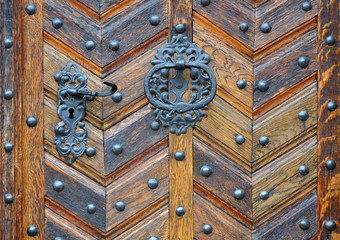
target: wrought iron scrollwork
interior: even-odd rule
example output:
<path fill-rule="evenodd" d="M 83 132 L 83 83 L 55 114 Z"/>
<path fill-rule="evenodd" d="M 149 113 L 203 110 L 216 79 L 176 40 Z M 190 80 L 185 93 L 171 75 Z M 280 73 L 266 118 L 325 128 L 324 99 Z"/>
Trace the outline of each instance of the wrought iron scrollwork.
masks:
<path fill-rule="evenodd" d="M 61 71 L 54 76 L 59 85 L 58 90 L 58 114 L 62 121 L 57 124 L 55 128 L 56 139 L 55 140 L 56 148 L 59 154 L 64 157 L 69 164 L 72 164 L 78 157 L 83 155 L 86 149 L 87 131 L 85 124 L 82 120 L 84 119 L 86 111 L 86 100 L 93 101 L 96 96 L 108 96 L 113 94 L 117 89 L 116 85 L 106 82 L 103 83 L 111 87 L 110 91 L 102 93 L 89 91 L 86 89 L 87 83 L 87 76 L 84 72 L 80 71 L 77 65 L 71 62 L 67 64 L 64 70 Z"/>
<path fill-rule="evenodd" d="M 189 126 L 194 127 L 197 122 L 202 120 L 202 117 L 208 116 L 203 111 L 214 98 L 216 91 L 216 79 L 211 69 L 207 66 L 210 61 L 210 56 L 201 49 L 197 48 L 196 43 L 190 43 L 187 37 L 180 34 L 173 37 L 171 42 L 166 44 L 156 52 L 155 57 L 157 59 L 150 61 L 154 66 L 148 73 L 145 79 L 144 85 L 147 98 L 155 109 L 154 112 L 157 121 L 161 122 L 163 126 L 170 127 L 170 132 L 179 135 L 186 132 Z"/>

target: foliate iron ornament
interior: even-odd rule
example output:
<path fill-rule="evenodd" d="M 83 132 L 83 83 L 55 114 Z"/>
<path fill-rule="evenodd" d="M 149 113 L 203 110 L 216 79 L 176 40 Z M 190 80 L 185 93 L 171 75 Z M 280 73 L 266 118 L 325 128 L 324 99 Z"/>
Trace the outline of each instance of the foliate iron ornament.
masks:
<path fill-rule="evenodd" d="M 194 127 L 197 122 L 202 120 L 202 118 L 207 116 L 203 111 L 214 98 L 216 91 L 216 80 L 214 74 L 207 65 L 210 60 L 210 56 L 197 47 L 195 43 L 190 43 L 187 37 L 180 34 L 173 37 L 171 42 L 166 44 L 158 50 L 154 57 L 157 59 L 150 61 L 154 66 L 148 73 L 146 77 L 144 86 L 146 95 L 155 110 L 156 120 L 162 123 L 163 126 L 170 127 L 170 132 L 179 135 L 186 132 L 189 126 Z M 189 90 L 188 96 L 185 101 L 183 97 Z M 187 81 L 186 77 L 191 79 Z"/>
<path fill-rule="evenodd" d="M 113 88 L 110 91 L 102 93 L 89 91 L 86 89 L 87 83 L 87 76 L 84 72 L 80 71 L 77 65 L 71 62 L 67 64 L 64 70 L 61 71 L 54 76 L 59 85 L 58 90 L 58 114 L 62 121 L 57 124 L 55 128 L 56 139 L 55 142 L 58 153 L 65 158 L 68 163 L 72 164 L 78 157 L 83 155 L 86 149 L 86 144 L 87 130 L 84 122 L 81 121 L 85 118 L 86 108 L 86 100 L 94 100 L 96 96 L 108 96 L 113 94 L 117 89 L 116 85 L 106 82 L 103 83 Z"/>

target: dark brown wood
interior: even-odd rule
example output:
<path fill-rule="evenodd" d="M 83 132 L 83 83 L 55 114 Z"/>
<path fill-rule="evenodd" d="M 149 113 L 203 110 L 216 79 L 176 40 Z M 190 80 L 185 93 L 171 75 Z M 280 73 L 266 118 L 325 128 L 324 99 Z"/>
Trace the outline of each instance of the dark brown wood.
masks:
<path fill-rule="evenodd" d="M 318 232 L 318 239 L 330 239 L 334 240 L 340 238 L 340 192 L 339 188 L 340 176 L 340 137 L 339 139 L 340 131 L 339 125 L 340 121 L 340 103 L 339 62 L 340 56 L 339 47 L 340 33 L 339 29 L 340 15 L 338 10 L 339 6 L 339 1 L 319 1 L 320 7 L 318 21 L 318 35 L 319 39 L 318 52 L 319 69 L 318 80 L 319 85 L 318 98 L 318 115 L 319 119 L 318 138 Z M 325 229 L 324 225 L 327 220 L 334 220 L 337 226 L 336 230 L 331 233 Z M 336 163 L 336 168 L 330 171 L 326 169 L 325 164 L 328 159 L 333 159 Z M 331 101 L 336 101 L 337 105 L 337 109 L 332 112 L 327 109 L 327 103 Z M 325 41 L 327 36 L 332 36 L 336 39 L 336 43 L 332 46 L 327 45 Z"/>

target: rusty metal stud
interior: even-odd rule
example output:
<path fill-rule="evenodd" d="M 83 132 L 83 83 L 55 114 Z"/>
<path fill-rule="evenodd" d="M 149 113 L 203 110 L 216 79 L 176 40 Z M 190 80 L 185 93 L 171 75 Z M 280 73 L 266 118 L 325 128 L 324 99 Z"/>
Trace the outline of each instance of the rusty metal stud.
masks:
<path fill-rule="evenodd" d="M 6 38 L 4 42 L 5 49 L 6 48 L 11 48 L 13 45 L 13 40 L 8 38 Z"/>
<path fill-rule="evenodd" d="M 4 144 L 4 148 L 5 152 L 11 152 L 13 149 L 13 144 L 9 142 L 7 142 Z"/>
<path fill-rule="evenodd" d="M 5 202 L 6 204 L 10 204 L 13 203 L 14 199 L 13 195 L 11 194 L 5 194 L 5 198 L 4 196 Z"/>
<path fill-rule="evenodd" d="M 91 147 L 87 147 L 89 148 L 86 148 L 86 151 L 85 149 L 87 156 L 91 157 L 95 155 L 96 153 L 96 152 L 95 148 Z"/>
<path fill-rule="evenodd" d="M 91 203 L 87 205 L 87 212 L 90 214 L 94 214 L 96 211 L 96 206 L 93 204 Z"/>
<path fill-rule="evenodd" d="M 113 153 L 117 155 L 123 152 L 123 149 L 121 144 L 117 144 L 113 145 L 112 149 Z"/>
<path fill-rule="evenodd" d="M 156 189 L 159 185 L 159 181 L 157 179 L 151 178 L 153 179 L 149 179 L 147 183 L 147 184 L 150 189 Z"/>
<path fill-rule="evenodd" d="M 330 220 L 326 221 L 325 225 L 324 225 L 327 230 L 330 231 L 334 231 L 336 228 L 336 224 L 333 220 Z"/>
<path fill-rule="evenodd" d="M 264 80 L 260 80 L 257 84 L 257 88 L 262 92 L 266 92 L 268 90 L 269 86 L 268 82 Z"/>
<path fill-rule="evenodd" d="M 61 181 L 57 180 L 55 181 L 54 181 L 53 185 L 53 189 L 58 192 L 59 192 L 63 191 L 64 187 L 64 185 Z"/>
<path fill-rule="evenodd" d="M 265 33 L 269 33 L 272 29 L 271 25 L 268 23 L 264 23 L 260 25 L 260 28 L 261 32 Z"/>
<path fill-rule="evenodd" d="M 310 222 L 308 220 L 304 219 L 305 220 L 300 221 L 299 226 L 302 230 L 308 230 L 310 227 Z"/>
<path fill-rule="evenodd" d="M 235 138 L 236 143 L 241 144 L 242 144 L 246 141 L 245 140 L 244 136 L 239 134 L 239 136 L 238 134 Z"/>
<path fill-rule="evenodd" d="M 208 166 L 209 165 L 205 165 L 203 166 L 202 166 L 200 170 L 200 174 L 205 177 L 207 177 L 212 176 L 210 175 L 214 172 L 213 171 L 212 167 Z"/>
<path fill-rule="evenodd" d="M 336 101 L 329 101 L 327 104 L 327 108 L 329 111 L 333 111 L 337 109 L 337 105 Z"/>
<path fill-rule="evenodd" d="M 185 153 L 182 151 L 178 151 L 176 152 L 174 158 L 175 156 L 175 160 L 179 161 L 183 161 L 185 158 Z"/>
<path fill-rule="evenodd" d="M 299 120 L 304 121 L 306 121 L 309 117 L 309 115 L 307 111 L 302 111 L 300 112 L 299 112 L 298 116 Z"/>
<path fill-rule="evenodd" d="M 179 216 L 183 216 L 185 214 L 185 210 L 184 207 L 177 207 L 176 211 L 176 215 Z"/>
<path fill-rule="evenodd" d="M 156 237 L 153 236 L 148 239 L 150 240 L 160 240 Z"/>
<path fill-rule="evenodd" d="M 310 61 L 308 57 L 304 55 L 303 55 L 299 57 L 298 56 L 297 63 L 301 68 L 305 68 L 309 65 L 309 61 Z"/>
<path fill-rule="evenodd" d="M 29 127 L 33 127 L 37 125 L 37 119 L 34 117 L 31 116 L 26 119 L 26 123 Z"/>
<path fill-rule="evenodd" d="M 13 91 L 11 90 L 5 90 L 4 97 L 6 100 L 11 100 L 13 97 Z"/>
<path fill-rule="evenodd" d="M 305 11 L 309 11 L 312 9 L 312 5 L 311 2 L 307 1 L 306 1 L 302 3 L 301 8 Z"/>
<path fill-rule="evenodd" d="M 211 1 L 209 0 L 201 0 L 200 2 L 202 6 L 206 7 L 206 6 L 210 5 Z"/>
<path fill-rule="evenodd" d="M 155 130 L 159 130 L 160 126 L 160 123 L 157 121 L 153 121 L 150 126 L 152 130 L 157 131 Z"/>
<path fill-rule="evenodd" d="M 94 50 L 96 46 L 95 42 L 91 40 L 90 40 L 86 42 L 85 45 L 86 49 L 92 51 L 90 50 Z"/>
<path fill-rule="evenodd" d="M 249 29 L 249 25 L 246 23 L 240 23 L 239 26 L 239 30 L 243 32 L 245 32 Z"/>
<path fill-rule="evenodd" d="M 114 40 L 109 43 L 109 48 L 113 51 L 117 51 L 118 50 L 120 46 L 118 41 Z"/>
<path fill-rule="evenodd" d="M 259 140 L 260 145 L 265 146 L 269 143 L 269 140 L 267 136 L 261 136 Z"/>
<path fill-rule="evenodd" d="M 336 166 L 336 162 L 334 160 L 330 159 L 328 160 L 327 160 L 325 165 L 328 170 L 334 170 Z"/>
<path fill-rule="evenodd" d="M 154 26 L 156 26 L 160 23 L 160 19 L 159 16 L 155 15 L 152 15 L 149 19 L 150 24 Z"/>
<path fill-rule="evenodd" d="M 299 173 L 303 176 L 305 176 L 309 173 L 309 169 L 306 165 L 302 165 L 299 169 Z"/>
<path fill-rule="evenodd" d="M 269 192 L 265 191 L 263 191 L 261 192 L 259 197 L 261 198 L 259 199 L 266 200 L 269 198 Z"/>
<path fill-rule="evenodd" d="M 207 234 L 211 234 L 213 230 L 212 226 L 208 224 L 205 224 L 202 228 L 203 233 Z"/>
<path fill-rule="evenodd" d="M 112 99 L 115 103 L 119 103 L 122 99 L 122 94 L 120 92 L 116 92 L 112 95 Z"/>
<path fill-rule="evenodd" d="M 56 29 L 58 29 L 62 27 L 63 25 L 63 21 L 62 20 L 58 18 L 54 18 L 52 21 L 52 26 Z"/>
<path fill-rule="evenodd" d="M 124 211 L 125 210 L 125 206 L 124 202 L 120 201 L 118 201 L 115 205 L 116 210 L 122 212 L 120 211 Z"/>
<path fill-rule="evenodd" d="M 245 196 L 245 194 L 243 190 L 242 189 L 238 189 L 234 191 L 233 196 L 235 199 L 240 200 L 244 198 Z"/>
<path fill-rule="evenodd" d="M 36 5 L 34 4 L 27 4 L 25 10 L 27 14 L 32 15 L 36 13 Z"/>
<path fill-rule="evenodd" d="M 38 232 L 38 230 L 36 226 L 32 225 L 28 227 L 27 230 L 27 235 L 30 236 L 36 236 Z"/>
<path fill-rule="evenodd" d="M 326 37 L 325 41 L 327 45 L 332 46 L 335 44 L 335 38 L 331 35 L 330 35 Z"/>
<path fill-rule="evenodd" d="M 237 87 L 240 89 L 244 89 L 247 85 L 246 81 L 242 80 L 238 80 L 237 83 Z"/>
<path fill-rule="evenodd" d="M 185 29 L 185 25 L 183 24 L 177 24 L 175 28 L 176 32 L 180 34 L 183 33 L 184 33 Z"/>

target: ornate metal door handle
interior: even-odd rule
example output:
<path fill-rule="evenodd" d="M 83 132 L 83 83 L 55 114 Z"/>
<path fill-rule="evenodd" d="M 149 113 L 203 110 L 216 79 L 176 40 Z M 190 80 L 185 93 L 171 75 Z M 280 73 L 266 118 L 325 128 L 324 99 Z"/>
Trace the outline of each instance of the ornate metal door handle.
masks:
<path fill-rule="evenodd" d="M 170 127 L 170 132 L 179 135 L 186 132 L 189 126 L 194 127 L 197 121 L 201 121 L 202 117 L 208 116 L 203 111 L 214 98 L 216 91 L 216 80 L 214 74 L 207 65 L 210 61 L 210 56 L 197 47 L 195 43 L 190 43 L 187 37 L 180 35 L 174 36 L 171 42 L 164 45 L 162 48 L 158 49 L 155 55 L 156 59 L 151 61 L 154 66 L 148 73 L 145 79 L 144 85 L 146 96 L 155 109 L 156 120 L 162 123 L 162 125 Z"/>
<path fill-rule="evenodd" d="M 58 153 L 65 158 L 68 163 L 72 164 L 78 157 L 83 155 L 85 151 L 87 132 L 85 125 L 82 121 L 84 119 L 86 110 L 86 100 L 92 101 L 97 97 L 109 96 L 116 92 L 117 88 L 115 84 L 107 82 L 103 83 L 111 87 L 110 91 L 101 93 L 89 91 L 86 89 L 87 83 L 87 77 L 85 73 L 79 70 L 78 66 L 72 62 L 67 64 L 64 70 L 61 71 L 55 75 L 55 79 L 58 83 L 58 115 L 63 121 L 58 123 L 55 128 L 56 139 L 55 142 Z M 92 149 L 87 151 L 88 155 L 94 155 L 96 150 Z"/>

